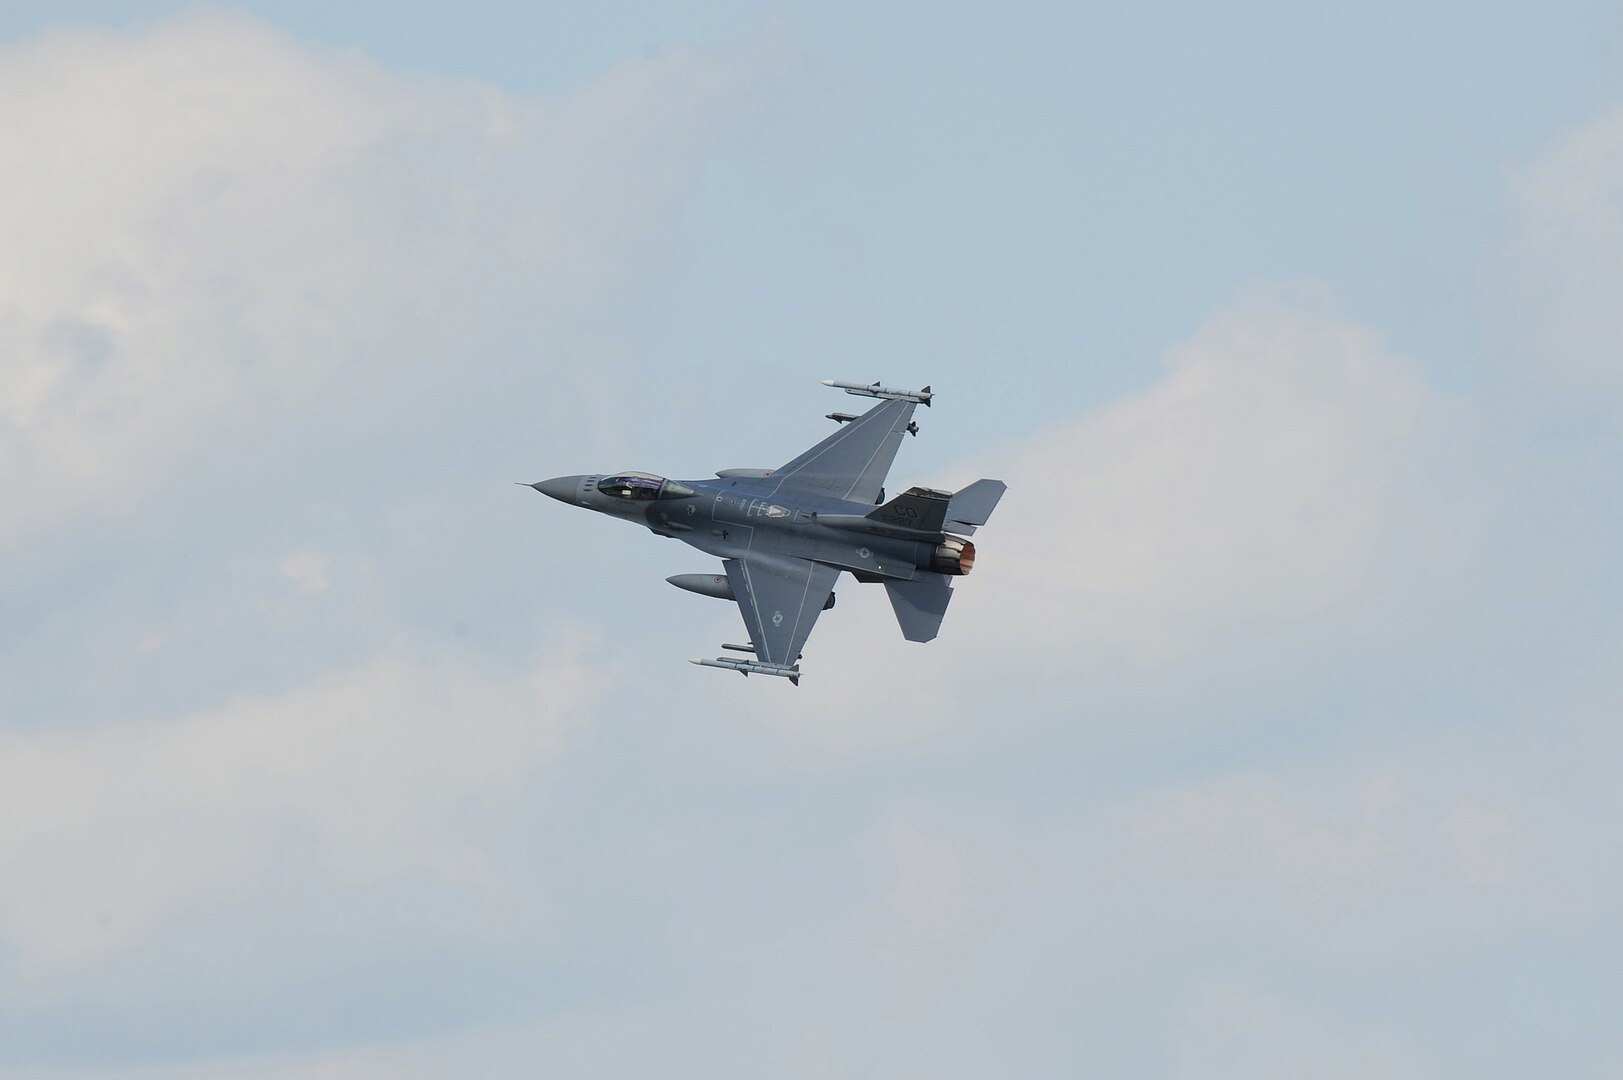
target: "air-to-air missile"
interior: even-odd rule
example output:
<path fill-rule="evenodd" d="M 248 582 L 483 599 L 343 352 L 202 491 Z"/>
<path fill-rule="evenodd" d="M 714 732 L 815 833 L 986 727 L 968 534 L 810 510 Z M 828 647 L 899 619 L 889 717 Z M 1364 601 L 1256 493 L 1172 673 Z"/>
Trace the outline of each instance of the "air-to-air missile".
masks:
<path fill-rule="evenodd" d="M 746 676 L 753 673 L 771 675 L 788 678 L 792 684 L 798 685 L 800 672 L 797 666 L 773 664 L 754 660 L 745 660 L 728 657 L 720 657 L 715 659 L 693 658 L 689 662 L 696 665 L 736 671 Z"/>
<path fill-rule="evenodd" d="M 859 384 L 830 380 L 822 380 L 823 385 L 843 390 L 848 394 L 918 403 L 929 407 L 933 396 L 930 385 L 919 391 L 883 387 L 878 381 L 871 384 Z"/>

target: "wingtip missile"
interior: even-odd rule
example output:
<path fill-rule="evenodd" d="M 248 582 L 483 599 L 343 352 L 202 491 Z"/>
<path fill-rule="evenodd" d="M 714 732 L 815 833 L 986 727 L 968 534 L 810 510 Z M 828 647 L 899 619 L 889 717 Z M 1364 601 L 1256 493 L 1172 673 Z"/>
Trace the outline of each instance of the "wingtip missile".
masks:
<path fill-rule="evenodd" d="M 761 674 L 787 678 L 795 685 L 799 685 L 800 672 L 798 666 L 781 665 L 755 660 L 746 660 L 729 657 L 720 657 L 715 659 L 693 658 L 689 660 L 693 665 L 736 671 L 746 676 L 753 674 Z"/>
<path fill-rule="evenodd" d="M 929 385 L 918 391 L 887 387 L 876 381 L 870 384 L 859 384 L 833 380 L 822 380 L 822 385 L 843 390 L 852 395 L 886 399 L 908 401 L 929 406 L 933 397 L 933 393 Z"/>

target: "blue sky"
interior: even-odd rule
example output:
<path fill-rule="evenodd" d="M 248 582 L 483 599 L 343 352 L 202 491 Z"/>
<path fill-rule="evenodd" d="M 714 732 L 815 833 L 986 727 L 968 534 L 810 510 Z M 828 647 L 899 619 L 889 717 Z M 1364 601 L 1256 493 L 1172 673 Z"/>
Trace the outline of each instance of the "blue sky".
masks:
<path fill-rule="evenodd" d="M 0 718 L 0 1078 L 703 1075 L 1616 1076 L 1620 1065 L 1619 715 L 1623 228 L 1623 18 L 1610 5 L 1012 9 L 627 5 L 554 11 L 480 3 L 404 14 L 375 5 L 9 4 L 0 20 Z M 535 497 L 511 481 L 628 467 L 681 476 L 780 463 L 825 434 L 829 376 L 937 388 L 890 483 L 1010 482 L 938 642 L 903 643 L 882 598 L 847 581 L 808 649 L 804 686 L 720 676 L 682 662 L 738 635 L 737 614 L 661 582 L 708 566 L 698 553 Z"/>

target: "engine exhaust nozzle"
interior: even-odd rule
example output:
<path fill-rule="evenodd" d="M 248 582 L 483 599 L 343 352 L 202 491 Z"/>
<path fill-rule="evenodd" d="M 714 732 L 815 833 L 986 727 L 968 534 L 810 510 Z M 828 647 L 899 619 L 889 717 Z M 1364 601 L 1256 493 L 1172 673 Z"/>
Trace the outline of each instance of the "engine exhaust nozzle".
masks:
<path fill-rule="evenodd" d="M 931 560 L 931 569 L 939 573 L 956 576 L 967 575 L 973 567 L 976 554 L 974 545 L 971 541 L 956 537 L 949 537 L 935 548 Z"/>

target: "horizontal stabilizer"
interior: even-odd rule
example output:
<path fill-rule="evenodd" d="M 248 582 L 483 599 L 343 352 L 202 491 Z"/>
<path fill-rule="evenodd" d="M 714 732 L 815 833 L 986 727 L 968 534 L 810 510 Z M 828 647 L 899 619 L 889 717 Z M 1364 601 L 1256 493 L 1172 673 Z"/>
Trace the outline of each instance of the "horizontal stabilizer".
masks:
<path fill-rule="evenodd" d="M 945 527 L 948 531 L 973 534 L 977 526 L 985 525 L 1008 487 L 1001 480 L 981 479 L 953 495 L 947 507 Z"/>
<path fill-rule="evenodd" d="M 910 581 L 885 581 L 885 587 L 904 638 L 909 641 L 926 642 L 936 637 L 952 596 L 952 591 L 948 578 L 941 574 L 926 573 Z"/>

